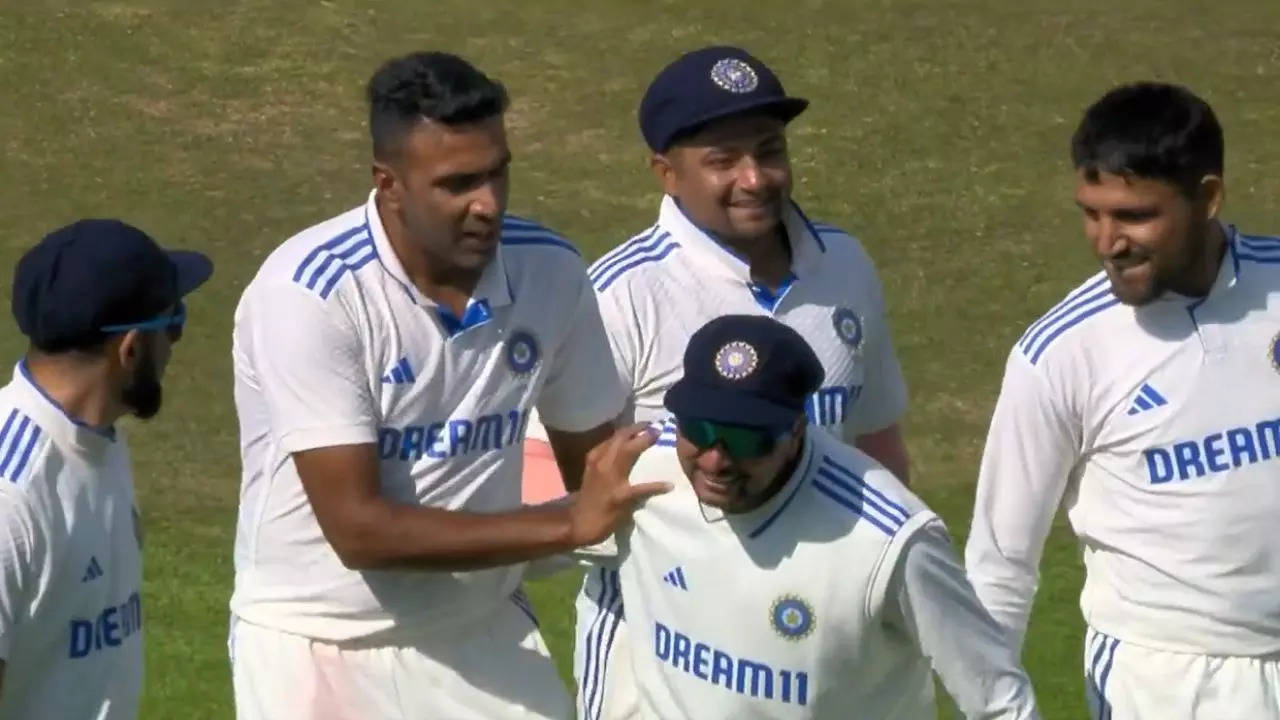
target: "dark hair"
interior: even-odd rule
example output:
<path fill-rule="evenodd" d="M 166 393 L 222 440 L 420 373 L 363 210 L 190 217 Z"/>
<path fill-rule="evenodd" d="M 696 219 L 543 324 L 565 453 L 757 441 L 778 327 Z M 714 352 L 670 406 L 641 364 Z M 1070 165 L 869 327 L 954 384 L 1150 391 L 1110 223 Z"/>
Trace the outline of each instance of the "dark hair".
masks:
<path fill-rule="evenodd" d="M 1221 175 L 1223 170 L 1224 144 L 1222 129 L 1211 108 L 1206 102 L 1184 87 L 1167 83 L 1142 82 L 1115 87 L 1087 109 L 1071 140 L 1072 163 L 1092 183 L 1103 172 L 1166 181 L 1178 187 L 1185 195 L 1192 196 L 1205 175 Z"/>
<path fill-rule="evenodd" d="M 442 52 L 418 52 L 388 60 L 372 76 L 367 86 L 370 117 L 369 123 L 375 157 L 385 159 L 394 154 L 405 134 L 424 119 L 451 125 L 467 124 L 499 115 L 507 109 L 508 97 L 504 86 L 485 75 L 467 61 L 455 55 Z"/>

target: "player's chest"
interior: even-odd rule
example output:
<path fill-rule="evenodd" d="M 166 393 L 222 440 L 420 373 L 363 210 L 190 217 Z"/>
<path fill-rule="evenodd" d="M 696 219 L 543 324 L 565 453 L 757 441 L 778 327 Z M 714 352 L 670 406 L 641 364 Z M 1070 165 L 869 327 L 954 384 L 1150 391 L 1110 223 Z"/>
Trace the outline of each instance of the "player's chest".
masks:
<path fill-rule="evenodd" d="M 1280 477 L 1280 316 L 1280 310 L 1265 307 L 1233 317 L 1207 313 L 1189 335 L 1172 345 L 1154 346 L 1146 364 L 1139 352 L 1128 362 L 1117 359 L 1111 368 L 1114 380 L 1102 384 L 1101 421 L 1094 441 L 1102 461 L 1120 464 L 1126 477 L 1139 478 L 1150 490 L 1177 493 L 1193 492 L 1198 488 L 1211 489 L 1229 477 Z"/>
<path fill-rule="evenodd" d="M 781 535 L 761 542 L 725 530 L 722 519 L 716 532 L 687 522 L 682 523 L 660 518 L 637 518 L 628 570 L 637 586 L 646 587 L 643 611 L 650 653 L 671 669 L 701 679 L 699 647 L 704 645 L 713 665 L 717 652 L 736 662 L 740 660 L 765 664 L 779 684 L 803 674 L 814 691 L 824 668 L 845 663 L 855 656 L 867 633 L 873 631 L 863 616 L 871 566 L 851 557 L 833 565 L 833 544 L 818 539 L 783 541 Z"/>
<path fill-rule="evenodd" d="M 540 313 L 526 306 L 511 305 L 493 309 L 489 317 L 460 328 L 444 326 L 433 309 L 406 304 L 397 308 L 394 322 L 382 323 L 368 344 L 366 362 L 380 426 L 412 433 L 431 434 L 446 447 L 452 433 L 455 443 L 475 439 L 498 447 L 517 440 L 533 401 L 548 372 L 549 360 L 567 329 L 554 312 Z M 424 453 L 449 453 L 448 448 L 427 444 Z"/>
<path fill-rule="evenodd" d="M 49 628 L 60 649 L 72 662 L 140 646 L 137 640 L 144 626 L 141 590 L 141 554 L 142 532 L 138 513 L 127 497 L 103 499 L 89 514 L 83 504 L 67 535 L 61 539 L 47 578 L 51 592 L 43 596 L 45 601 L 37 610 L 37 626 Z"/>
<path fill-rule="evenodd" d="M 796 282 L 771 310 L 743 284 L 713 278 L 701 289 L 690 286 L 678 305 L 656 307 L 650 339 L 646 337 L 636 380 L 638 400 L 643 404 L 661 404 L 661 394 L 683 375 L 683 355 L 689 338 L 706 323 L 725 314 L 768 315 L 793 328 L 809 343 L 825 367 L 824 385 L 810 401 L 808 411 L 814 423 L 834 428 L 843 424 L 860 397 L 865 377 L 864 353 L 868 339 L 868 320 L 873 309 L 854 292 L 843 293 L 823 292 L 801 280 Z"/>

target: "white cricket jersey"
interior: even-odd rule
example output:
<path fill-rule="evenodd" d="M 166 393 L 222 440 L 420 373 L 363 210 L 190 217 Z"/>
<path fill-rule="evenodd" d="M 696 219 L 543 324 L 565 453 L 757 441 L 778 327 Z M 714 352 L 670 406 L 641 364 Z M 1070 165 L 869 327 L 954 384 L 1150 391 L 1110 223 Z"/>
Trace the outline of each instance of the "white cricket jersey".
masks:
<path fill-rule="evenodd" d="M 32 720 L 37 718 L 136 719 L 143 677 L 140 532 L 127 445 L 121 437 L 77 423 L 38 388 L 20 362 L 11 382 L 0 390 L 0 657 L 4 663 L 3 686 L 0 690 L 0 720 Z"/>
<path fill-rule="evenodd" d="M 640 422 L 664 417 L 663 395 L 683 375 L 683 354 L 692 334 L 712 319 L 727 314 L 769 315 L 795 329 L 813 348 L 827 373 L 821 389 L 810 400 L 806 409 L 811 421 L 850 441 L 898 422 L 906 408 L 906 389 L 887 326 L 881 286 L 873 264 L 858 241 L 835 227 L 811 223 L 794 203 L 788 206 L 784 219 L 793 257 L 792 273 L 776 294 L 752 280 L 747 261 L 694 225 L 672 197 L 663 197 L 657 224 L 595 261 L 589 271 L 622 385 L 630 390 L 629 415 Z"/>
<path fill-rule="evenodd" d="M 1038 564 L 1054 512 L 1064 497 L 1070 522 L 1082 545 L 1087 577 L 1080 602 L 1087 624 L 1105 635 L 1158 650 L 1213 655 L 1258 655 L 1280 652 L 1280 364 L 1280 238 L 1249 237 L 1227 226 L 1228 246 L 1217 278 L 1206 298 L 1194 299 L 1169 293 L 1140 308 L 1120 304 L 1102 273 L 1093 277 L 1030 327 L 1011 351 L 981 466 L 974 517 L 966 551 L 967 569 L 984 603 L 1007 626 L 1023 634 L 1038 578 Z"/>
<path fill-rule="evenodd" d="M 701 505 L 683 473 L 673 448 L 675 427 L 666 422 L 659 444 L 640 456 L 631 482 L 671 481 L 676 489 L 647 500 L 617 537 L 621 595 L 625 597 L 631 657 L 644 718 L 848 718 L 916 720 L 935 716 L 930 656 L 968 717 L 1037 718 L 1028 679 L 1011 659 L 1002 631 L 983 609 L 967 582 L 938 518 L 873 459 L 824 432 L 809 431 L 795 473 L 777 495 L 750 513 L 727 514 Z M 919 561 L 908 570 L 908 552 Z"/>
<path fill-rule="evenodd" d="M 245 291 L 235 314 L 234 346 L 235 396 L 240 423 L 243 474 L 236 544 L 236 588 L 231 603 L 234 614 L 250 622 L 319 639 L 340 640 L 414 626 L 447 625 L 488 614 L 518 588 L 522 565 L 464 572 L 397 570 L 347 570 L 322 535 L 292 462 L 291 453 L 319 447 L 371 443 L 378 447 L 382 494 L 394 502 L 473 512 L 509 511 L 521 505 L 521 448 L 530 409 L 534 404 L 550 425 L 569 431 L 587 430 L 615 417 L 624 404 L 584 265 L 571 244 L 531 221 L 505 217 L 500 248 L 482 276 L 463 317 L 457 318 L 422 295 L 409 280 L 390 247 L 371 193 L 367 203 L 296 235 L 272 253 Z"/>

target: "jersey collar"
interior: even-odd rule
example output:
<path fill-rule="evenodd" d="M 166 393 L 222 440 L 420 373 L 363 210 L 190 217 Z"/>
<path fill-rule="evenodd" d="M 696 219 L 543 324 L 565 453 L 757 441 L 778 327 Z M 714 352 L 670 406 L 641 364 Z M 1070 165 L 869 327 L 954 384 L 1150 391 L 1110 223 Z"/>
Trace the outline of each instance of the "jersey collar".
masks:
<path fill-rule="evenodd" d="M 493 258 L 484 269 L 463 316 L 458 318 L 421 293 L 410 281 L 399 259 L 391 247 L 375 202 L 376 194 L 375 190 L 370 192 L 365 207 L 366 224 L 372 237 L 378 257 L 384 269 L 402 288 L 417 305 L 434 310 L 447 335 L 452 336 L 486 323 L 491 319 L 494 309 L 512 304 L 514 297 L 500 243 Z"/>
<path fill-rule="evenodd" d="M 50 433 L 56 433 L 66 438 L 72 445 L 91 451 L 102 450 L 116 441 L 117 433 L 114 427 L 104 429 L 91 426 L 72 416 L 37 384 L 30 372 L 24 359 L 18 362 L 13 372 L 12 385 L 20 389 L 27 402 L 23 404 L 23 410 L 30 412 L 37 424 Z"/>
<path fill-rule="evenodd" d="M 715 238 L 713 234 L 699 227 L 687 216 L 674 197 L 668 195 L 663 197 L 659 213 L 659 226 L 670 234 L 694 257 L 698 272 L 711 272 L 749 287 L 754 287 L 746 259 Z M 792 201 L 788 201 L 783 218 L 793 256 L 792 269 L 793 279 L 807 277 L 821 267 L 822 257 L 826 251 L 825 243 L 799 207 Z"/>

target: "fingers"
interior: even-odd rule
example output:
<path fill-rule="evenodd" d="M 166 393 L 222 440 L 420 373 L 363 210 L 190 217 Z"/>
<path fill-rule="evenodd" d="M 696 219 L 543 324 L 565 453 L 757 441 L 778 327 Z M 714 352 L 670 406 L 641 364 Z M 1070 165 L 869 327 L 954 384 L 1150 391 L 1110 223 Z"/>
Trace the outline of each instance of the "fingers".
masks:
<path fill-rule="evenodd" d="M 624 456 L 628 456 L 633 459 L 655 444 L 659 435 L 646 425 L 641 431 L 628 437 L 621 447 L 621 452 Z"/>
<path fill-rule="evenodd" d="M 629 486 L 624 496 L 627 502 L 634 504 L 642 501 L 650 497 L 666 493 L 672 490 L 674 486 L 669 482 L 647 482 L 640 484 Z"/>

